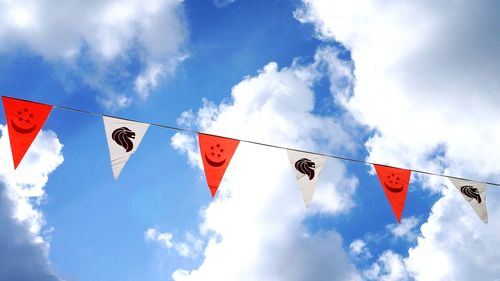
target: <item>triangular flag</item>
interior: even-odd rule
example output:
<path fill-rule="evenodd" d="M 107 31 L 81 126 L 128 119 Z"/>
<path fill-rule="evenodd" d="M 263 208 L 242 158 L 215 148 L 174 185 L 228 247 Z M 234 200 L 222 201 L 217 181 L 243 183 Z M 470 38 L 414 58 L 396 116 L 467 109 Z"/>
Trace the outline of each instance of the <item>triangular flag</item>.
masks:
<path fill-rule="evenodd" d="M 51 105 L 44 104 L 11 98 L 2 96 L 10 142 L 14 165 L 14 169 L 16 169 L 34 140 L 43 126 L 52 108 Z"/>
<path fill-rule="evenodd" d="M 379 178 L 381 184 L 388 200 L 399 223 L 401 221 L 401 217 L 404 207 L 409 183 L 411 174 L 411 170 L 397 168 L 374 164 L 375 169 Z"/>
<path fill-rule="evenodd" d="M 288 155 L 292 169 L 293 169 L 301 191 L 306 207 L 310 206 L 315 189 L 315 187 L 317 180 L 326 160 L 326 157 L 321 155 L 303 152 L 292 150 L 287 150 Z"/>
<path fill-rule="evenodd" d="M 111 164 L 115 180 L 120 176 L 121 171 L 129 158 L 137 149 L 149 126 L 149 124 L 142 123 L 104 116 L 103 115 L 103 120 L 110 153 Z"/>
<path fill-rule="evenodd" d="M 479 182 L 465 180 L 453 178 L 449 178 L 450 180 L 462 195 L 463 198 L 468 202 L 479 217 L 486 225 L 488 221 L 486 203 L 486 184 Z"/>
<path fill-rule="evenodd" d="M 205 173 L 208 186 L 209 186 L 212 196 L 214 197 L 226 170 L 239 143 L 239 140 L 231 139 L 198 133 L 199 145 Z"/>

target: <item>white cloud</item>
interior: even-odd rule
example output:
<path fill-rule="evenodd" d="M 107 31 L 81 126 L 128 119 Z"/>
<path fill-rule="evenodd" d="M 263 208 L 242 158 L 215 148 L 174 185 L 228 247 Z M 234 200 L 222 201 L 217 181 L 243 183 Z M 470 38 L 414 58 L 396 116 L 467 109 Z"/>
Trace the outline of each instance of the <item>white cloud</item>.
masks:
<path fill-rule="evenodd" d="M 495 155 L 500 139 L 500 107 L 498 75 L 500 71 L 499 34 L 500 1 L 477 2 L 472 0 L 439 2 L 431 1 L 376 1 L 304 0 L 304 7 L 296 12 L 296 17 L 303 22 L 313 22 L 319 37 L 325 40 L 337 40 L 349 49 L 355 65 L 356 82 L 353 94 L 339 99 L 358 121 L 377 131 L 367 142 L 368 160 L 480 179 L 500 179 L 498 169 L 500 161 Z M 500 270 L 494 261 L 500 257 L 494 250 L 500 247 L 499 227 L 494 221 L 485 228 L 467 204 L 459 198 L 456 189 L 444 189 L 445 179 L 420 175 L 416 178 L 424 181 L 422 186 L 444 195 L 435 205 L 426 223 L 421 226 L 421 235 L 405 260 L 405 265 L 412 276 L 419 280 L 493 280 L 500 275 Z M 498 197 L 492 189 L 488 197 L 491 217 L 498 216 Z"/>
<path fill-rule="evenodd" d="M 156 228 L 148 228 L 145 232 L 145 238 L 147 241 L 151 241 L 159 243 L 162 246 L 167 249 L 174 249 L 180 256 L 185 257 L 196 257 L 202 250 L 204 244 L 202 240 L 198 239 L 190 232 L 186 232 L 184 242 L 174 242 L 173 239 L 174 237 L 172 233 L 168 232 L 161 232 Z"/>
<path fill-rule="evenodd" d="M 148 66 L 144 73 L 138 76 L 135 81 L 135 90 L 141 97 L 146 98 L 148 95 L 151 89 L 153 89 L 158 85 L 158 80 L 162 74 L 162 66 L 154 64 Z"/>
<path fill-rule="evenodd" d="M 411 242 L 415 240 L 417 236 L 419 230 L 415 227 L 417 227 L 420 221 L 419 219 L 413 216 L 407 218 L 403 218 L 399 224 L 391 224 L 387 226 L 387 227 L 393 236 L 397 239 L 404 239 Z"/>
<path fill-rule="evenodd" d="M 139 97 L 144 98 L 159 84 L 160 79 L 172 73 L 178 63 L 187 57 L 182 48 L 187 36 L 182 9 L 182 0 L 149 0 L 145 1 L 135 0 L 117 1 L 119 0 L 93 1 L 70 0 L 62 3 L 43 0 L 9 1 L 0 1 L 0 52 L 6 52 L 23 47 L 53 62 L 62 62 L 81 75 L 84 82 L 102 92 L 100 99 L 104 105 L 119 106 L 127 106 L 132 98 L 130 95 L 124 96 L 121 87 L 115 88 L 109 85 L 115 83 L 126 83 L 125 89 L 134 87 Z M 127 70 L 133 59 L 138 61 L 139 70 Z M 130 84 L 125 81 L 135 81 Z"/>
<path fill-rule="evenodd" d="M 145 232 L 145 239 L 149 241 L 153 241 L 155 240 L 157 236 L 157 232 L 158 232 L 156 228 L 148 228 Z"/>
<path fill-rule="evenodd" d="M 46 195 L 44 187 L 48 179 L 48 175 L 64 161 L 61 152 L 62 146 L 54 133 L 50 131 L 41 131 L 16 171 L 13 170 L 13 166 L 8 136 L 6 127 L 0 126 L 2 133 L 0 140 L 0 154 L 4 156 L 0 157 L 0 225 L 2 225 L 0 232 L 0 259 L 3 263 L 0 267 L 0 280 L 60 280 L 56 274 L 48 258 L 49 245 L 44 236 L 52 232 L 53 228 L 43 229 L 46 224 L 42 212 L 37 207 Z"/>
<path fill-rule="evenodd" d="M 496 280 L 500 274 L 500 266 L 494 261 L 500 259 L 500 254 L 497 250 L 500 246 L 500 239 L 498 235 L 500 228 L 500 222 L 493 220 L 486 226 L 477 216 L 469 204 L 463 199 L 454 186 L 450 185 L 443 191 L 444 195 L 432 208 L 432 213 L 428 220 L 421 228 L 421 235 L 418 239 L 418 244 L 409 250 L 409 255 L 405 260 L 409 272 L 419 280 Z M 500 195 L 492 187 L 487 196 L 490 218 L 500 217 Z"/>
<path fill-rule="evenodd" d="M 357 183 L 356 179 L 349 175 L 341 162 L 329 158 L 321 175 L 310 211 L 306 210 L 288 160 L 286 151 L 247 143 L 240 143 L 222 182 L 215 200 L 202 213 L 201 233 L 208 241 L 204 253 L 205 258 L 199 268 L 191 270 L 179 269 L 172 275 L 175 280 L 333 280 L 361 280 L 359 275 L 342 248 L 343 240 L 335 231 L 326 231 L 310 234 L 302 222 L 307 216 L 315 214 L 336 215 L 346 212 L 354 205 L 352 199 Z M 243 139 L 316 151 L 353 151 L 352 140 L 344 127 L 335 118 L 318 116 L 312 113 L 314 106 L 314 95 L 311 88 L 318 77 L 318 68 L 323 62 L 318 55 L 311 65 L 304 66 L 294 63 L 291 67 L 279 69 L 276 63 L 269 63 L 255 77 L 248 77 L 233 87 L 231 101 L 217 105 L 206 101 L 197 114 L 185 114 L 181 121 L 194 120 L 196 126 L 202 131 Z M 172 146 L 180 151 L 189 153 L 190 162 L 195 164 L 201 172 L 202 168 L 197 151 L 194 140 L 188 141 L 189 137 L 179 134 L 172 139 Z M 322 52 L 335 52 L 330 48 L 318 50 L 318 54 Z"/>
<path fill-rule="evenodd" d="M 349 247 L 349 254 L 355 258 L 365 259 L 370 258 L 371 258 L 371 254 L 366 244 L 363 240 L 359 239 L 352 241 Z"/>
<path fill-rule="evenodd" d="M 173 234 L 172 234 L 168 232 L 160 232 L 155 228 L 148 228 L 145 233 L 145 239 L 149 241 L 157 241 L 165 247 L 169 249 L 173 247 L 174 246 L 172 242 Z"/>
<path fill-rule="evenodd" d="M 497 234 L 500 230 L 500 223 L 493 221 L 486 227 L 470 206 L 450 183 L 448 187 L 443 190 L 443 196 L 433 207 L 428 221 L 421 226 L 421 232 L 417 238 L 417 245 L 409 249 L 408 256 L 404 257 L 389 250 L 391 258 L 389 259 L 386 252 L 381 255 L 378 261 L 363 273 L 365 277 L 375 279 L 379 278 L 383 275 L 398 275 L 403 273 L 400 264 L 402 263 L 408 276 L 417 280 L 496 280 L 500 273 L 500 266 L 491 261 L 499 259 L 500 255 L 496 249 L 500 245 Z M 490 204 L 489 212 L 491 216 L 500 216 L 500 209 L 497 204 Z M 491 191 L 488 195 L 488 202 L 499 202 L 500 196 Z M 395 266 L 385 266 L 385 270 L 381 270 L 388 261 L 394 261 Z"/>
<path fill-rule="evenodd" d="M 370 139 L 367 145 L 370 150 L 370 159 L 438 171 L 440 166 L 429 161 L 430 156 L 442 144 L 445 151 L 447 164 L 454 169 L 449 172 L 484 177 L 494 174 L 498 161 L 492 157 L 485 157 L 500 139 L 500 135 L 491 129 L 500 125 L 497 121 L 497 106 L 500 102 L 497 94 L 500 90 L 497 75 L 500 71 L 500 56 L 494 47 L 499 45 L 500 38 L 492 34 L 500 28 L 496 16 L 500 10 L 496 2 L 478 4 L 474 1 L 464 1 L 450 5 L 436 5 L 431 1 L 391 3 L 380 1 L 376 3 L 339 1 L 312 1 L 306 1 L 307 8 L 296 14 L 303 21 L 313 21 L 322 36 L 338 40 L 351 50 L 356 69 L 356 79 L 355 94 L 344 100 L 346 107 L 362 122 L 377 130 L 379 134 Z"/>
<path fill-rule="evenodd" d="M 198 154 L 196 150 L 197 145 L 195 142 L 195 140 L 191 137 L 185 134 L 179 133 L 175 133 L 171 140 L 171 144 L 173 148 L 183 153 L 187 153 L 188 155 L 189 164 L 194 167 L 197 166 L 201 166 L 201 158 L 199 158 L 199 152 Z"/>
<path fill-rule="evenodd" d="M 363 252 L 366 246 L 366 244 L 363 240 L 357 239 L 351 243 L 349 247 L 350 249 L 350 253 L 357 255 Z"/>
<path fill-rule="evenodd" d="M 363 276 L 368 280 L 391 281 L 403 281 L 409 279 L 403 260 L 401 256 L 389 250 L 384 252 L 374 264 L 368 269 L 363 272 Z"/>
<path fill-rule="evenodd" d="M 235 0 L 213 0 L 214 5 L 219 8 L 222 8 L 227 6 L 237 1 Z"/>

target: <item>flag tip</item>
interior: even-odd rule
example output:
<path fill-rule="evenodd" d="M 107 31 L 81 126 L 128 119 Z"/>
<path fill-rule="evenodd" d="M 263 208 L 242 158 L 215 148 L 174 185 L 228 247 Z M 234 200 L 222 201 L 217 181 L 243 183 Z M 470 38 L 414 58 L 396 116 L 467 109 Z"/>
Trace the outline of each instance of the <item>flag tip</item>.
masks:
<path fill-rule="evenodd" d="M 218 189 L 218 185 L 217 187 L 209 186 L 210 191 L 211 193 L 212 199 L 214 199 Z"/>
<path fill-rule="evenodd" d="M 311 202 L 308 202 L 304 200 L 305 205 L 306 209 L 309 209 L 311 204 Z"/>

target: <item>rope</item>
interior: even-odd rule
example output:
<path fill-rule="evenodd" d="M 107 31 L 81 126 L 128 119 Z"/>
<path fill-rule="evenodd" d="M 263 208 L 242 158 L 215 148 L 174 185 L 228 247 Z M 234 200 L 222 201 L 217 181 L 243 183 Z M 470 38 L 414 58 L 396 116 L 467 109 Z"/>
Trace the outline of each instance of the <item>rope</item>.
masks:
<path fill-rule="evenodd" d="M 233 138 L 214 134 L 210 134 L 198 131 L 163 124 L 143 122 L 143 121 L 98 113 L 79 109 L 56 105 L 50 105 L 55 108 L 85 114 L 97 116 L 103 116 L 120 119 L 133 122 L 149 124 L 151 126 L 167 129 L 188 133 L 196 134 L 200 133 L 211 136 L 224 138 L 257 145 L 280 149 L 290 150 L 299 152 L 308 153 L 324 156 L 330 158 L 357 163 L 383 166 L 393 168 L 409 170 L 416 173 L 424 174 L 434 176 L 444 177 L 468 181 L 481 182 L 492 186 L 496 186 L 500 187 L 500 183 L 489 182 L 442 174 L 416 169 L 409 169 L 395 166 L 379 164 L 374 162 L 356 159 L 330 154 L 326 154 L 304 150 L 275 145 L 254 141 Z M 5 97 L 34 103 L 43 104 L 43 103 L 22 99 L 5 96 Z"/>

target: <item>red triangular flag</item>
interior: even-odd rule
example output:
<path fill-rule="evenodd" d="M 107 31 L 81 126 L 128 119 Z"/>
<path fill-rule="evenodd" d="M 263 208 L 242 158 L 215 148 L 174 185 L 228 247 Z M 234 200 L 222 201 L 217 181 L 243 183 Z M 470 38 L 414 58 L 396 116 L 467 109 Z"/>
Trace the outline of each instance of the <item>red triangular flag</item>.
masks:
<path fill-rule="evenodd" d="M 202 158 L 207 182 L 213 198 L 217 190 L 226 170 L 239 143 L 239 140 L 231 139 L 199 133 L 198 136 L 201 156 Z"/>
<path fill-rule="evenodd" d="M 379 165 L 374 164 L 375 169 L 376 171 L 387 198 L 392 207 L 394 213 L 399 223 L 400 222 L 402 213 L 404 208 L 406 197 L 411 174 L 411 170 L 408 170 Z"/>
<path fill-rule="evenodd" d="M 45 122 L 53 106 L 44 104 L 21 100 L 2 96 L 10 142 L 14 165 L 14 169 L 16 169 Z"/>

